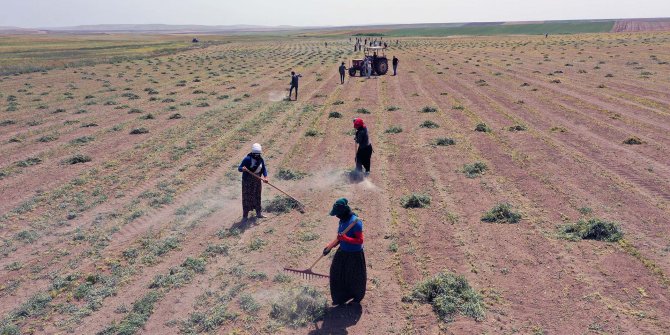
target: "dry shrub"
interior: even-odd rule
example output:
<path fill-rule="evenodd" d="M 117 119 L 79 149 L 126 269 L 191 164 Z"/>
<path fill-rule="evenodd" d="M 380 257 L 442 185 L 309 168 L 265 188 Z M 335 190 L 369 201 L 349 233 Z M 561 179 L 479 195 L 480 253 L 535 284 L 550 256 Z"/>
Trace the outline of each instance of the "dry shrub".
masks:
<path fill-rule="evenodd" d="M 328 305 L 327 299 L 318 291 L 313 288 L 305 286 L 286 292 L 271 304 L 271 308 L 270 317 L 284 325 L 295 328 L 302 327 L 322 319 L 326 312 Z"/>
<path fill-rule="evenodd" d="M 416 284 L 409 296 L 403 297 L 403 302 L 414 302 L 427 303 L 433 305 L 433 310 L 442 322 L 447 322 L 453 321 L 455 315 L 459 314 L 465 316 L 470 317 L 478 321 L 482 321 L 485 317 L 485 306 L 482 296 L 471 287 L 465 277 L 454 274 L 446 271 Z"/>

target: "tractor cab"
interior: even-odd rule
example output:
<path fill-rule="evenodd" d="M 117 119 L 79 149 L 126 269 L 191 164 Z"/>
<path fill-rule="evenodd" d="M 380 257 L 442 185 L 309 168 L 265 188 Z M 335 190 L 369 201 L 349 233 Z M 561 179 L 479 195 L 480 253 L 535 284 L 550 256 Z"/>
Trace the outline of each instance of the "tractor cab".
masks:
<path fill-rule="evenodd" d="M 365 71 L 364 65 L 367 58 L 372 64 L 372 75 L 385 75 L 388 70 L 388 61 L 385 54 L 385 46 L 374 46 L 372 47 L 364 47 L 364 57 L 360 59 L 353 59 L 349 68 L 349 72 L 350 76 L 355 76 L 357 70 L 361 76 L 365 76 Z"/>
<path fill-rule="evenodd" d="M 365 47 L 364 50 L 365 57 L 369 57 L 371 58 L 375 56 L 373 55 L 377 55 L 377 57 L 382 57 L 386 58 L 385 54 L 385 50 L 386 48 L 382 46 L 375 46 L 371 47 Z"/>

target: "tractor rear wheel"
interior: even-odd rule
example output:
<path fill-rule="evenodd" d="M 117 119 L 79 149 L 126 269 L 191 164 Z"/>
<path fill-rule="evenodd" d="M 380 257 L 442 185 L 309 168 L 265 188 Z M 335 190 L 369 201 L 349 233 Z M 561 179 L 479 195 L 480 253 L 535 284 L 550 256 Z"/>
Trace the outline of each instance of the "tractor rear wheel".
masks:
<path fill-rule="evenodd" d="M 356 75 L 356 69 L 354 68 L 349 68 L 349 74 L 352 78 L 353 77 Z"/>
<path fill-rule="evenodd" d="M 375 67 L 375 72 L 376 70 L 377 75 L 385 75 L 388 71 L 388 63 L 386 59 L 379 59 Z"/>

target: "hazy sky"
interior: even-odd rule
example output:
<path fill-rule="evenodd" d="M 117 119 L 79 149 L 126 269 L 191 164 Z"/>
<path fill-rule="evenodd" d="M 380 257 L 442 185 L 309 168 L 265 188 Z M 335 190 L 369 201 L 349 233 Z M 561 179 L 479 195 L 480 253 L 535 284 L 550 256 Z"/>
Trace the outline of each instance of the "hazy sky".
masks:
<path fill-rule="evenodd" d="M 147 23 L 221 25 L 240 24 L 269 25 L 343 25 L 389 23 L 463 22 L 480 21 L 506 21 L 648 17 L 670 17 L 670 0 L 424 0 L 195 0 L 0 0 L 0 26 L 37 27 L 49 27 L 112 23 L 142 24 Z"/>

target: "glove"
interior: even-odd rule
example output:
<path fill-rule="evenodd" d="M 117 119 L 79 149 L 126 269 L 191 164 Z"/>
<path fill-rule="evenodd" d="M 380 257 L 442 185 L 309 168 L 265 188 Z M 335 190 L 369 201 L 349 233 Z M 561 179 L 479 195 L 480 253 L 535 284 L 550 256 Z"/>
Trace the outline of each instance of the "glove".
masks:
<path fill-rule="evenodd" d="M 327 247 L 323 249 L 323 256 L 325 256 L 329 254 L 331 250 L 332 249 L 330 249 Z"/>

